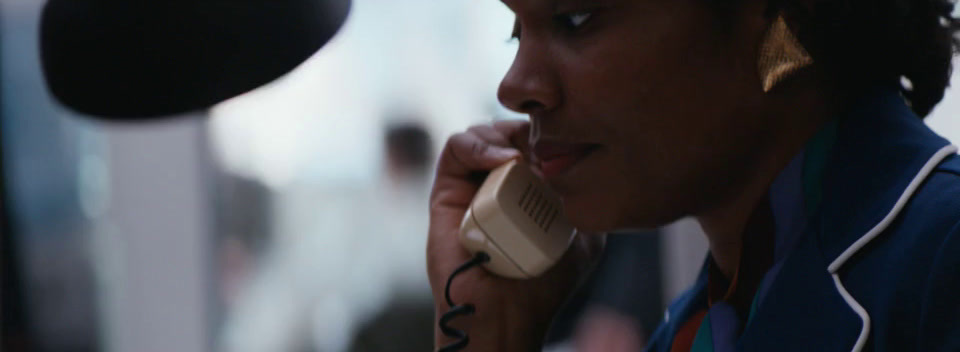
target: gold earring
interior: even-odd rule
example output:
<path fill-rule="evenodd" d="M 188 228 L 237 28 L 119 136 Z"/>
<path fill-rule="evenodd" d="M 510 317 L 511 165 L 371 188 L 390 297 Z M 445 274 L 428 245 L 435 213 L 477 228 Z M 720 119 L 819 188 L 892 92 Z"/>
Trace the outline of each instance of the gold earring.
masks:
<path fill-rule="evenodd" d="M 763 85 L 763 91 L 767 92 L 799 70 L 812 64 L 813 59 L 790 30 L 783 16 L 780 14 L 768 30 L 761 44 L 758 63 L 759 74 Z"/>

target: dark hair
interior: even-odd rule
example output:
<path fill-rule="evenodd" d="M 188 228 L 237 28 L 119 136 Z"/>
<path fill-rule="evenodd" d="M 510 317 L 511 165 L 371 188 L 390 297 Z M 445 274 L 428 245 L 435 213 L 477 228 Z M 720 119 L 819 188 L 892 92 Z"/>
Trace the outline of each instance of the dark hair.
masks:
<path fill-rule="evenodd" d="M 419 172 L 427 171 L 433 159 L 433 152 L 432 141 L 429 133 L 425 127 L 418 123 L 412 122 L 404 122 L 390 125 L 387 127 L 384 135 L 388 156 L 397 166 L 407 170 Z"/>
<path fill-rule="evenodd" d="M 815 0 L 812 11 L 802 10 L 802 6 L 796 6 L 797 0 L 772 0 L 771 8 L 782 7 L 799 22 L 798 35 L 811 52 L 812 56 L 843 84 L 845 88 L 855 89 L 884 82 L 898 82 L 903 95 L 917 115 L 924 117 L 941 101 L 949 82 L 952 69 L 951 60 L 958 46 L 955 34 L 960 27 L 960 22 L 952 16 L 955 0 Z"/>

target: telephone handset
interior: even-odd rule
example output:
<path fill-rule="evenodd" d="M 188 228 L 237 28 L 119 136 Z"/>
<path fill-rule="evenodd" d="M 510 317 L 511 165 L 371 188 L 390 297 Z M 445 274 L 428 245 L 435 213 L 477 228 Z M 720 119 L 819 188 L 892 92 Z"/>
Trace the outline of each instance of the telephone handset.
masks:
<path fill-rule="evenodd" d="M 484 265 L 488 270 L 503 277 L 525 279 L 537 277 L 555 264 L 563 255 L 571 244 L 576 232 L 563 215 L 559 197 L 542 182 L 523 162 L 512 160 L 491 172 L 475 196 L 462 221 L 459 237 L 463 246 L 473 254 L 484 252 L 491 258 Z"/>
<path fill-rule="evenodd" d="M 473 254 L 472 258 L 453 271 L 447 281 L 444 292 L 446 302 L 450 308 L 437 322 L 443 335 L 457 340 L 439 349 L 440 352 L 457 351 L 467 346 L 469 339 L 466 331 L 453 328 L 449 324 L 455 317 L 470 315 L 476 311 L 470 303 L 457 305 L 451 298 L 451 284 L 457 275 L 477 265 L 483 264 L 487 270 L 503 277 L 521 279 L 533 278 L 542 274 L 559 260 L 570 246 L 577 232 L 562 215 L 560 199 L 532 172 L 527 164 L 517 160 L 513 160 L 492 171 L 478 191 L 466 212 L 461 224 L 459 239 L 462 245 Z"/>

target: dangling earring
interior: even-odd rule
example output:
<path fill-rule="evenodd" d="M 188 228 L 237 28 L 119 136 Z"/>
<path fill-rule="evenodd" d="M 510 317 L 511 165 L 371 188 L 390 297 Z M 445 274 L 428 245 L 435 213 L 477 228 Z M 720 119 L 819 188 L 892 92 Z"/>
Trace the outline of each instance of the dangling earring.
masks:
<path fill-rule="evenodd" d="M 813 59 L 790 30 L 785 21 L 783 15 L 779 15 L 766 34 L 761 44 L 758 63 L 758 68 L 764 92 L 768 92 L 781 82 L 785 80 L 799 70 L 812 64 Z"/>

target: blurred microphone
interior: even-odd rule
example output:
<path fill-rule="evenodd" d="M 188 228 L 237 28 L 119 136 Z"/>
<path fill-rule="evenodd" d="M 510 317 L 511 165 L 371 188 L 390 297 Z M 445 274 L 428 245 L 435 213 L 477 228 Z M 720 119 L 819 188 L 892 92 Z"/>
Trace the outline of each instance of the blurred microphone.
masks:
<path fill-rule="evenodd" d="M 42 64 L 48 87 L 53 96 L 67 107 L 80 113 L 113 120 L 134 120 L 164 117 L 203 109 L 268 83 L 291 71 L 317 51 L 336 33 L 349 13 L 350 0 L 50 0 L 43 11 L 40 38 Z"/>

